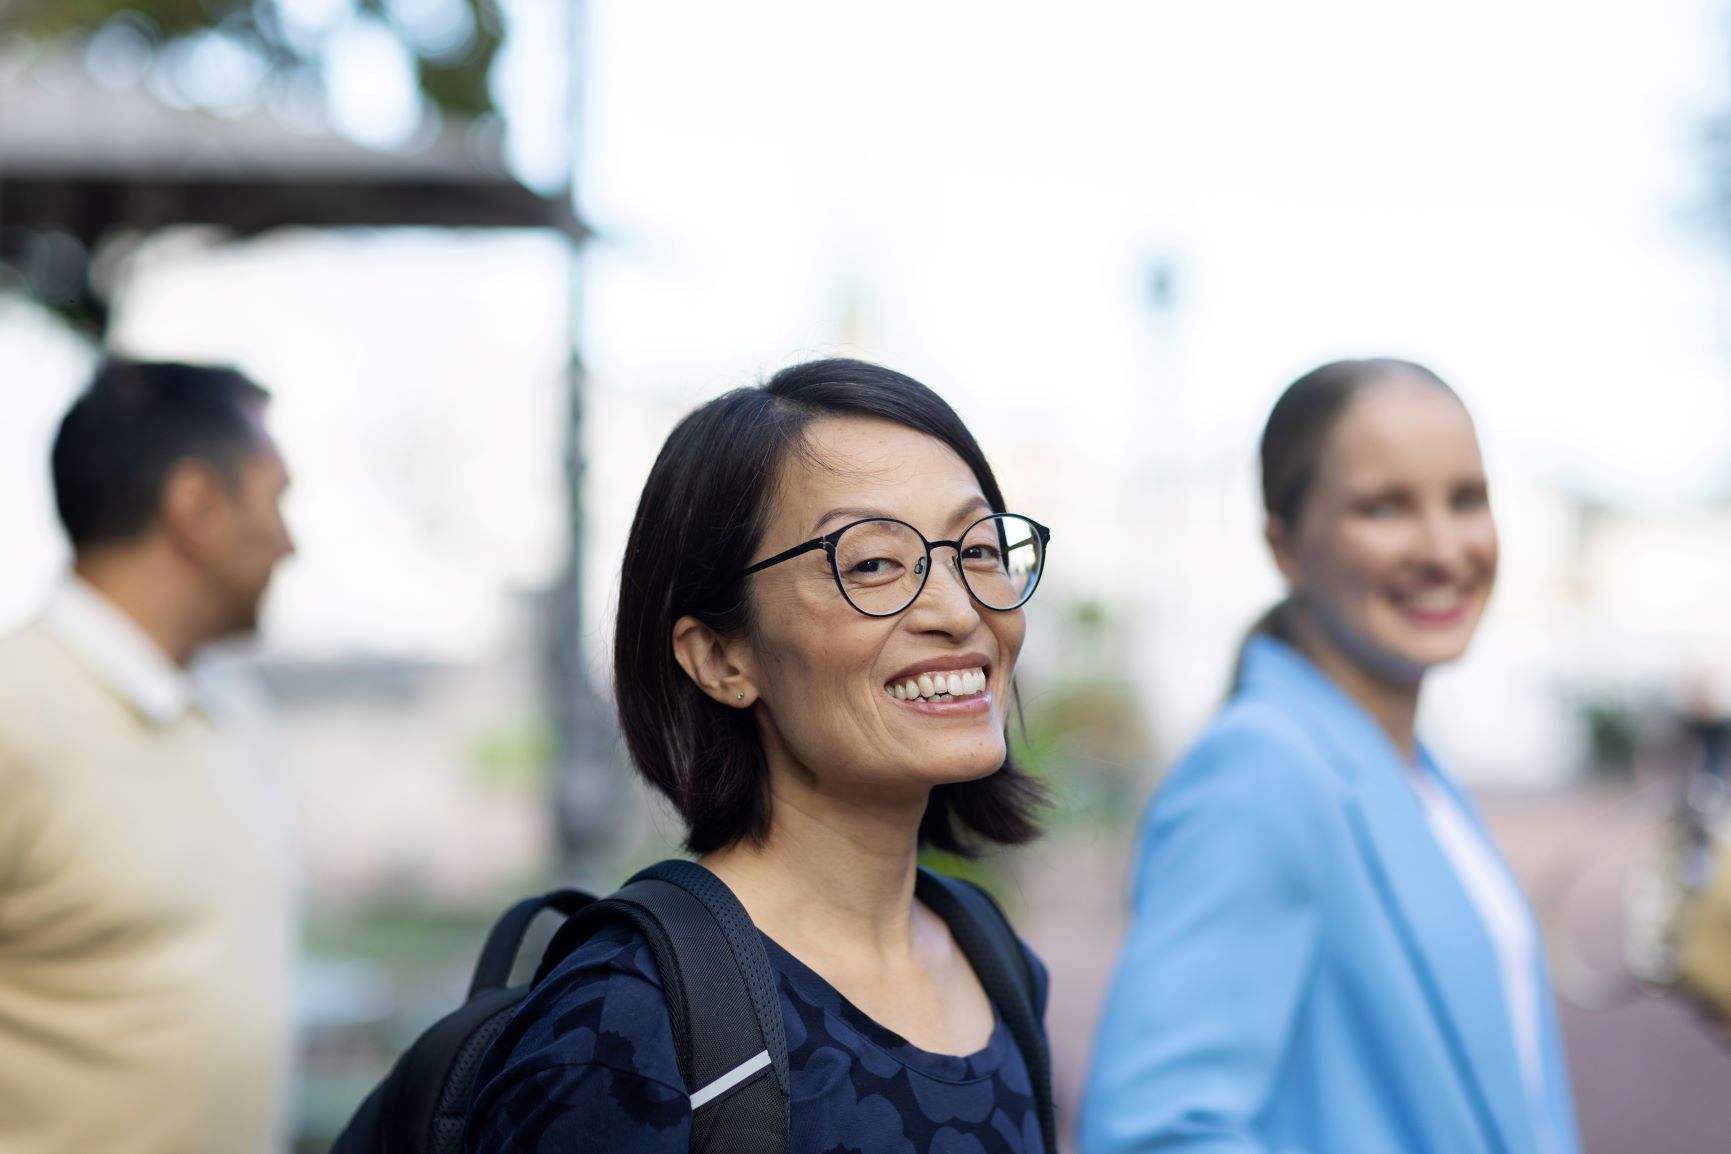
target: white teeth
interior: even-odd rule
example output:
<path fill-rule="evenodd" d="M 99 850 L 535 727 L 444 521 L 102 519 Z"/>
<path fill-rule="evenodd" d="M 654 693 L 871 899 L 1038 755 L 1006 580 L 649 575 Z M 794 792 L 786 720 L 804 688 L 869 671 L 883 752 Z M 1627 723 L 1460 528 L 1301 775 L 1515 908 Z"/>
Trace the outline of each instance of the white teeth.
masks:
<path fill-rule="evenodd" d="M 1409 595 L 1407 599 L 1409 604 L 1422 611 L 1445 611 L 1454 607 L 1463 599 L 1457 590 L 1450 588 L 1438 588 L 1425 590 Z"/>
<path fill-rule="evenodd" d="M 980 669 L 921 674 L 904 682 L 886 686 L 886 692 L 898 700 L 911 701 L 924 699 L 931 700 L 948 700 L 972 696 L 983 693 L 988 685 L 985 673 Z"/>

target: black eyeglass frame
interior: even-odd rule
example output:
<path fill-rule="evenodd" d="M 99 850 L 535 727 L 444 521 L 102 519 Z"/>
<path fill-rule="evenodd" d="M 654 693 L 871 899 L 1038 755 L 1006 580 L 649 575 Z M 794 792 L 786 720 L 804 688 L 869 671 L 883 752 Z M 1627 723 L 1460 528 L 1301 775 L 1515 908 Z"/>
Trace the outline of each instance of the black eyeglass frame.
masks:
<path fill-rule="evenodd" d="M 908 610 L 923 592 L 933 570 L 932 553 L 938 547 L 950 547 L 958 558 L 957 570 L 963 585 L 971 598 L 983 608 L 996 612 L 1011 612 L 1022 608 L 1031 598 L 1043 576 L 1045 553 L 1051 537 L 1051 529 L 1019 513 L 990 513 L 969 524 L 957 540 L 929 540 L 914 526 L 898 518 L 884 517 L 863 518 L 849 523 L 829 533 L 792 547 L 743 569 L 736 576 L 743 578 L 821 548 L 825 550 L 834 581 L 845 602 L 861 614 L 875 618 L 893 617 Z M 893 611 L 878 614 L 861 608 L 848 594 L 843 584 L 836 558 L 837 543 L 843 534 L 856 526 L 880 521 L 903 525 L 924 544 L 926 562 L 919 586 L 904 605 Z M 1038 536 L 1041 565 L 1034 581 L 1013 606 L 1001 608 L 988 604 L 975 592 L 958 560 L 963 541 L 972 530 L 986 521 L 1011 516 L 1027 522 Z"/>

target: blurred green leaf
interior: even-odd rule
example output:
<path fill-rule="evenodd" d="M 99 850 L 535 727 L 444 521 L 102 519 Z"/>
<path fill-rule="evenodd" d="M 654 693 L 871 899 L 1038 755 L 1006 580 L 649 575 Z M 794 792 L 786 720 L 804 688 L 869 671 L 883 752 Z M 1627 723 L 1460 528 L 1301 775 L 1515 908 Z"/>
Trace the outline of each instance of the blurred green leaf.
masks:
<path fill-rule="evenodd" d="M 75 33 L 90 32 L 118 16 L 132 12 L 144 17 L 171 37 L 211 28 L 237 13 L 250 16 L 251 5 L 242 0 L 81 0 L 11 0 L 10 4 L 0 4 L 0 10 L 14 27 L 28 35 L 48 39 Z"/>
<path fill-rule="evenodd" d="M 533 717 L 497 727 L 481 735 L 471 748 L 470 755 L 477 780 L 490 786 L 507 789 L 544 789 L 550 781 L 554 752 L 554 735 L 550 724 L 545 717 Z"/>
<path fill-rule="evenodd" d="M 0 25 L 38 41 L 51 41 L 70 36 L 91 34 L 112 20 L 132 13 L 159 29 L 165 42 L 218 28 L 256 48 L 282 71 L 317 65 L 317 59 L 308 60 L 284 35 L 273 0 L 0 0 Z M 424 53 L 391 16 L 390 5 L 379 0 L 365 0 L 358 7 L 394 29 L 414 59 L 420 90 L 428 102 L 443 113 L 471 119 L 497 112 L 488 81 L 503 38 L 504 18 L 497 0 L 460 0 L 468 9 L 471 38 L 459 53 L 442 52 L 437 57 Z"/>
<path fill-rule="evenodd" d="M 1124 681 L 1071 682 L 1034 697 L 1024 705 L 1023 725 L 1011 729 L 1016 758 L 1023 767 L 1047 783 L 1055 802 L 1046 822 L 1050 828 L 1115 829 L 1135 820 L 1155 765 L 1155 746 L 1133 687 Z"/>

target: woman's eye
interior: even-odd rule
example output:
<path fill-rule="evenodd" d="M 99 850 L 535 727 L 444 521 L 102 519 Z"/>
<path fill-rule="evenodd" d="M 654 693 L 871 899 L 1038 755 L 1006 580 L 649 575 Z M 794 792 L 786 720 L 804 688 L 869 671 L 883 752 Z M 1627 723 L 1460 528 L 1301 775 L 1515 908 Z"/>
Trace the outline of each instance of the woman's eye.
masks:
<path fill-rule="evenodd" d="M 1452 503 L 1454 508 L 1458 511 L 1468 511 L 1481 509 L 1488 505 L 1488 493 L 1482 489 L 1462 490 L 1456 494 Z"/>
<path fill-rule="evenodd" d="M 995 567 L 1001 565 L 1001 553 L 997 547 L 990 545 L 969 545 L 962 552 L 962 559 L 964 563 L 970 563 L 976 565 L 987 565 Z"/>
<path fill-rule="evenodd" d="M 900 563 L 891 558 L 868 558 L 857 561 L 848 568 L 849 576 L 866 577 L 883 577 L 896 575 L 901 569 Z"/>

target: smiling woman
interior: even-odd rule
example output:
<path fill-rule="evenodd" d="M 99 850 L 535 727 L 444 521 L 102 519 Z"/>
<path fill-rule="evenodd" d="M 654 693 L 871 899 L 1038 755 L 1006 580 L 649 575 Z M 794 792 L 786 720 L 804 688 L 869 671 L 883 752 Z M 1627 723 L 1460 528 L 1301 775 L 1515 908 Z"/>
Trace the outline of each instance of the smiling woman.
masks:
<path fill-rule="evenodd" d="M 1033 838 L 1040 788 L 1013 764 L 1006 738 L 1006 709 L 1026 628 L 1022 607 L 1040 583 L 1050 530 L 1005 508 L 996 479 L 973 437 L 945 401 L 910 377 L 862 361 L 826 360 L 791 367 L 759 387 L 735 390 L 690 413 L 669 436 L 641 495 L 622 568 L 615 656 L 616 694 L 623 731 L 637 769 L 681 814 L 690 850 L 736 896 L 761 934 L 778 984 L 788 1051 L 791 1150 L 879 1154 L 977 1149 L 1024 1154 L 1052 1151 L 1043 1039 L 1016 1039 L 944 920 L 915 896 L 921 846 L 965 853 L 981 843 L 1017 844 Z M 600 933 L 550 974 L 487 1057 L 468 1122 L 469 1151 L 668 1152 L 694 1150 L 693 1115 L 707 1099 L 684 1084 L 660 975 L 643 939 L 625 929 Z M 1044 968 L 1018 946 L 1037 1007 L 1044 1004 Z"/>
<path fill-rule="evenodd" d="M 1214 723 L 1168 777 L 1147 816 L 1136 876 L 1136 912 L 1105 1014 L 1081 1128 L 1085 1154 L 1363 1150 L 1470 1154 L 1575 1154 L 1578 1144 L 1537 926 L 1471 805 L 1414 736 L 1420 687 L 1428 671 L 1465 653 L 1495 581 L 1498 542 L 1474 426 L 1459 398 L 1430 371 L 1404 361 L 1372 360 L 1327 364 L 1293 383 L 1270 413 L 1261 449 L 1267 539 L 1289 594 L 1256 628 L 1243 650 L 1231 697 Z"/>

